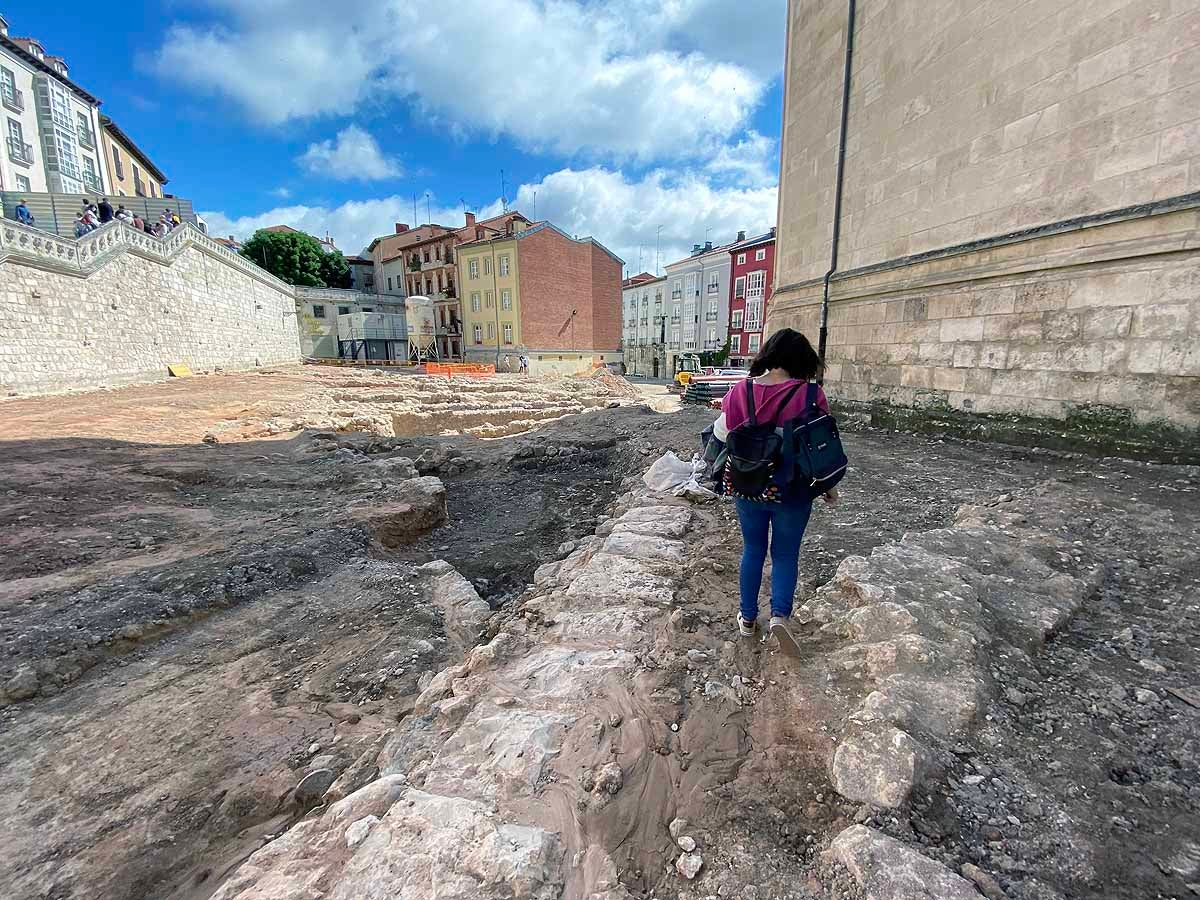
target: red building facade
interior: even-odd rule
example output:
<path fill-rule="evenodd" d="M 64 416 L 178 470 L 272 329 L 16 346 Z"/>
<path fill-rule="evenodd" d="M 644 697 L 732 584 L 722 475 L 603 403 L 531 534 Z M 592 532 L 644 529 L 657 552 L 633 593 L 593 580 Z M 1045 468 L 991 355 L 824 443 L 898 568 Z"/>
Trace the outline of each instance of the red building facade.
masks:
<path fill-rule="evenodd" d="M 774 267 L 775 243 L 775 228 L 769 233 L 735 243 L 730 249 L 731 267 L 729 308 L 730 366 L 747 366 L 761 347 L 767 307 L 771 296 Z"/>

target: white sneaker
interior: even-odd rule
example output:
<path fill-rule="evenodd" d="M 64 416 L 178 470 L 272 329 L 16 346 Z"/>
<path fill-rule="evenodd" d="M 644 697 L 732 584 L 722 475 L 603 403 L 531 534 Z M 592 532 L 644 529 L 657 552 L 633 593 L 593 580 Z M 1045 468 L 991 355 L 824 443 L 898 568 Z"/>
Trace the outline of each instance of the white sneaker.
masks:
<path fill-rule="evenodd" d="M 801 657 L 801 649 L 788 628 L 789 618 L 772 615 L 769 626 L 769 634 L 775 637 L 781 651 L 786 655 L 797 658 Z"/>
<path fill-rule="evenodd" d="M 737 621 L 740 635 L 746 637 L 753 637 L 758 629 L 757 619 L 753 622 L 745 620 L 738 612 Z"/>

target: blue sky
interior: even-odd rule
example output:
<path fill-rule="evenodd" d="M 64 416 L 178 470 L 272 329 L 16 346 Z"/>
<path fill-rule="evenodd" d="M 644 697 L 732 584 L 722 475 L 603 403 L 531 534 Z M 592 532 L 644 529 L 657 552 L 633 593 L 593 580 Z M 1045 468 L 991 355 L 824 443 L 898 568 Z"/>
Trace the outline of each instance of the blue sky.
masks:
<path fill-rule="evenodd" d="M 217 233 L 248 234 L 261 225 L 283 223 L 333 237 L 350 254 L 400 220 L 414 225 L 412 196 L 417 195 L 417 222 L 426 221 L 426 195 L 433 220 L 458 225 L 465 205 L 482 216 L 499 210 L 501 168 L 511 205 L 532 217 L 549 218 L 572 233 L 592 235 L 624 258 L 629 269 L 654 269 L 655 235 L 660 224 L 663 263 L 701 240 L 731 240 L 738 228 L 758 232 L 774 224 L 786 0 L 459 0 L 452 4 L 390 0 L 327 2 L 323 0 L 169 0 L 122 4 L 119 18 L 106 3 L 78 4 L 69 17 L 52 5 L 10 1 L 4 9 L 13 36 L 37 36 L 50 53 L 66 57 L 72 73 L 171 178 L 168 190 L 191 199 Z"/>

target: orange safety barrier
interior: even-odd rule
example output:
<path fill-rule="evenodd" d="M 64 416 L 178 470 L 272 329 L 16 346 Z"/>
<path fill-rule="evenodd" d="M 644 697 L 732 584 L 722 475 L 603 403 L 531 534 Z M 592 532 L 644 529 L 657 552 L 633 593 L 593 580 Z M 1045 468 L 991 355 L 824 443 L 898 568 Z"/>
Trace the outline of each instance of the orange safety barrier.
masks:
<path fill-rule="evenodd" d="M 426 375 L 451 377 L 455 375 L 477 378 L 493 377 L 496 370 L 494 365 L 488 365 L 457 363 L 425 363 Z"/>

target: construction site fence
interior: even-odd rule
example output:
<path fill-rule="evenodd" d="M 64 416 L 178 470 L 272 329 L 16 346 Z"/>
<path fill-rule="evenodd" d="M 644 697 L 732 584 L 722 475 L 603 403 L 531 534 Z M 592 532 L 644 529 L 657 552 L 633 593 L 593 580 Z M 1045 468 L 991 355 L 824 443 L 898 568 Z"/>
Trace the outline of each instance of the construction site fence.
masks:
<path fill-rule="evenodd" d="M 370 360 L 347 358 L 323 357 L 304 357 L 304 364 L 349 367 L 378 368 L 416 368 L 419 364 L 406 360 Z"/>
<path fill-rule="evenodd" d="M 479 378 L 493 377 L 497 371 L 495 365 L 440 363 L 426 363 L 425 369 L 428 376 L 443 376 L 449 378 L 455 376 Z"/>

